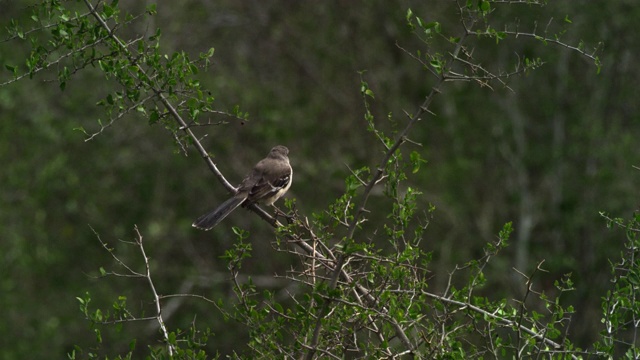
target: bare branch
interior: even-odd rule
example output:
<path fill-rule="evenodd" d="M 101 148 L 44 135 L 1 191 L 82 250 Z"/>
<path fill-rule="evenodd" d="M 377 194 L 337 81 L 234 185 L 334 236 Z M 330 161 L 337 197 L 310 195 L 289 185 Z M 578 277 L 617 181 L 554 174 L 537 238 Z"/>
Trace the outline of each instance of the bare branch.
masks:
<path fill-rule="evenodd" d="M 136 242 L 138 245 L 145 264 L 145 278 L 146 278 L 153 296 L 156 307 L 156 313 L 155 317 L 162 331 L 165 341 L 167 344 L 167 349 L 169 356 L 173 356 L 175 350 L 173 346 L 169 341 L 169 334 L 165 325 L 162 315 L 162 310 L 159 296 L 157 292 L 154 284 L 152 280 L 150 267 L 149 263 L 149 259 L 146 254 L 143 244 L 143 238 L 138 229 L 137 224 L 134 228 L 136 235 Z"/>

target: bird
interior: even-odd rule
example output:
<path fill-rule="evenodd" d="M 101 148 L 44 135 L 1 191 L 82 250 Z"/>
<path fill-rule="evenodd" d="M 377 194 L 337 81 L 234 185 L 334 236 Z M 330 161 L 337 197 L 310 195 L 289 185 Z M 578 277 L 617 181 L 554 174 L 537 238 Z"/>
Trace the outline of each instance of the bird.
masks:
<path fill-rule="evenodd" d="M 288 191 L 292 183 L 292 168 L 289 161 L 288 155 L 289 151 L 287 147 L 281 145 L 277 145 L 272 148 L 267 157 L 258 162 L 237 188 L 235 194 L 216 208 L 206 213 L 195 220 L 191 226 L 206 231 L 210 230 L 218 224 L 227 216 L 240 205 L 247 206 L 256 203 L 260 203 L 266 205 L 271 206 Z"/>

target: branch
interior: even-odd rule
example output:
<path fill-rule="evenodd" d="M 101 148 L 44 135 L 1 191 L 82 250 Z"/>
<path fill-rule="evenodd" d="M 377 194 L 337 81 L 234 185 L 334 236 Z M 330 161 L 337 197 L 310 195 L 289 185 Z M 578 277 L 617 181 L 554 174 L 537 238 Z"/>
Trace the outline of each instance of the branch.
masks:
<path fill-rule="evenodd" d="M 140 250 L 145 265 L 145 269 L 144 273 L 135 271 L 116 256 L 111 248 L 101 239 L 99 235 L 94 229 L 90 227 L 103 248 L 109 252 L 117 264 L 124 267 L 130 274 L 120 274 L 112 272 L 105 272 L 101 269 L 102 274 L 126 277 L 145 278 L 151 290 L 156 308 L 155 316 L 137 317 L 133 316 L 128 310 L 124 309 L 125 313 L 125 317 L 115 318 L 112 320 L 100 321 L 101 324 L 112 324 L 128 322 L 146 321 L 155 320 L 159 325 L 163 335 L 164 340 L 167 345 L 167 350 L 170 357 L 174 354 L 175 350 L 174 346 L 170 343 L 169 337 L 169 333 L 166 327 L 162 314 L 162 309 L 160 301 L 162 297 L 157 292 L 151 276 L 149 258 L 146 254 L 143 244 L 143 238 L 136 224 L 134 230 L 136 234 L 135 242 L 125 242 L 128 244 L 137 246 Z"/>
<path fill-rule="evenodd" d="M 166 327 L 162 317 L 162 310 L 160 302 L 160 298 L 156 290 L 153 282 L 151 276 L 149 261 L 143 246 L 142 242 L 143 238 L 138 229 L 137 224 L 134 228 L 136 233 L 136 243 L 139 247 L 144 260 L 146 272 L 145 273 L 145 277 L 147 280 L 151 290 L 154 298 L 154 302 L 156 306 L 156 313 L 155 317 L 161 329 L 166 343 L 169 356 L 172 357 L 175 350 L 173 346 L 169 341 L 169 335 Z"/>
<path fill-rule="evenodd" d="M 448 304 L 458 306 L 460 310 L 468 309 L 480 314 L 487 318 L 493 319 L 497 321 L 501 324 L 507 327 L 519 329 L 521 331 L 526 333 L 536 339 L 556 350 L 562 350 L 562 345 L 547 338 L 546 336 L 546 332 L 541 333 L 528 328 L 521 324 L 487 311 L 470 303 L 458 301 L 447 297 L 438 295 L 424 291 L 420 292 L 426 296 Z M 576 360 L 580 359 L 571 352 L 571 358 Z"/>
<path fill-rule="evenodd" d="M 197 138 L 189 128 L 187 124 L 176 109 L 166 97 L 161 89 L 149 83 L 148 85 L 150 89 L 158 98 L 165 108 L 178 124 L 181 129 L 192 139 L 197 150 L 207 163 L 208 166 L 224 187 L 231 192 L 236 192 L 235 187 L 229 183 L 213 162 L 207 152 Z M 134 65 L 141 74 L 148 78 L 146 71 L 135 59 L 130 50 L 120 38 L 116 36 L 112 28 L 105 22 L 89 0 L 84 0 L 85 5 L 89 8 L 90 12 L 99 24 L 108 32 L 109 36 L 126 56 L 130 63 Z M 249 207 L 255 210 L 254 207 Z M 139 80 L 144 83 L 142 79 Z M 271 215 L 265 214 L 270 217 Z"/>
<path fill-rule="evenodd" d="M 404 129 L 397 134 L 394 143 L 388 147 L 373 176 L 366 185 L 355 213 L 349 225 L 346 237 L 349 240 L 354 240 L 355 231 L 360 220 L 367 211 L 366 206 L 370 195 L 374 187 L 385 173 L 385 168 L 387 163 L 404 142 L 409 132 L 425 113 L 429 112 L 429 108 L 436 95 L 440 93 L 439 87 L 445 82 L 445 76 L 441 75 L 429 94 L 411 117 Z M 354 281 L 343 269 L 347 256 L 343 251 L 339 256 L 329 284 L 329 290 L 335 290 L 339 278 L 343 277 L 346 282 L 355 284 L 356 288 L 373 304 L 380 305 L 377 301 L 370 293 L 368 289 Z M 315 326 L 309 349 L 306 358 L 308 360 L 312 359 L 319 342 L 320 332 L 322 324 L 322 319 L 329 309 L 330 301 L 324 301 L 323 305 L 319 313 Z M 390 318 L 397 335 L 407 349 L 409 353 L 413 353 L 414 348 L 401 325 L 400 326 L 394 318 Z M 463 40 L 468 36 L 468 32 L 465 32 L 458 42 L 447 67 L 454 61 L 462 48 Z"/>
<path fill-rule="evenodd" d="M 108 128 L 113 125 L 114 122 L 120 119 L 130 112 L 134 110 L 141 104 L 143 104 L 150 100 L 155 96 L 150 95 L 145 98 L 134 104 L 128 108 L 123 111 L 119 112 L 117 116 L 111 118 L 108 123 L 104 125 L 100 122 L 100 129 L 92 134 L 87 133 L 83 128 L 80 129 L 84 134 L 88 136 L 84 141 L 86 142 L 90 141 L 103 132 Z"/>
<path fill-rule="evenodd" d="M 599 66 L 600 62 L 599 58 L 595 55 L 600 48 L 600 44 L 594 48 L 593 52 L 589 53 L 580 46 L 573 46 L 554 38 L 550 38 L 541 36 L 534 33 L 528 33 L 517 31 L 506 31 L 505 29 L 504 33 L 515 37 L 527 37 L 536 39 L 541 41 L 545 43 L 550 43 L 558 45 L 567 49 L 575 51 L 584 56 L 592 60 Z"/>

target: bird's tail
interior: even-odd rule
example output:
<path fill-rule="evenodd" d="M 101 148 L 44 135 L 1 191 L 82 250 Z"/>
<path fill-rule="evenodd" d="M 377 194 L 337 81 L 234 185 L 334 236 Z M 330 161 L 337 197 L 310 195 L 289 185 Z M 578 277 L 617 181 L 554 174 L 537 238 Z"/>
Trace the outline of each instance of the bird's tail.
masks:
<path fill-rule="evenodd" d="M 244 196 L 240 196 L 236 195 L 223 203 L 215 209 L 199 217 L 192 225 L 194 227 L 206 231 L 211 229 L 214 227 L 241 204 L 246 199 L 246 195 Z"/>

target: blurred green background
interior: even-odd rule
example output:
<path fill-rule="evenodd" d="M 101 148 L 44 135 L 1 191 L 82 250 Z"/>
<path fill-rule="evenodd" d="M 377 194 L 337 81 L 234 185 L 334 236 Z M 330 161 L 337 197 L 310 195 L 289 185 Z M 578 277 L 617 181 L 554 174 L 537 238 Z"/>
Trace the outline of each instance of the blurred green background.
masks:
<path fill-rule="evenodd" d="M 544 258 L 546 273 L 538 289 L 553 294 L 553 282 L 566 273 L 572 273 L 577 290 L 564 300 L 576 308 L 570 336 L 579 346 L 588 346 L 601 329 L 599 303 L 608 286 L 609 258 L 616 258 L 622 249 L 623 234 L 607 230 L 599 211 L 625 217 L 638 208 L 639 172 L 631 166 L 640 164 L 637 88 L 640 45 L 636 32 L 640 9 L 630 0 L 553 1 L 547 6 L 509 5 L 494 15 L 495 22 L 519 22 L 522 31 L 534 25 L 568 29 L 562 40 L 572 44 L 604 42 L 601 74 L 586 58 L 562 48 L 531 41 L 478 41 L 477 60 L 490 67 L 511 66 L 518 53 L 547 60 L 541 69 L 508 82 L 512 90 L 482 88 L 472 83 L 449 83 L 434 103 L 435 117 L 424 118 L 411 138 L 424 146 L 416 149 L 428 160 L 427 169 L 409 181 L 424 192 L 420 202 L 437 206 L 424 244 L 434 257 L 432 269 L 438 275 L 479 254 L 484 243 L 493 240 L 504 222 L 513 221 L 516 229 L 509 249 L 488 268 L 487 293 L 512 299 L 522 295 L 522 281 L 511 268 L 527 272 Z M 119 278 L 95 279 L 99 269 L 120 270 L 101 247 L 92 228 L 127 261 L 141 270 L 138 250 L 117 241 L 133 239 L 133 224 L 139 226 L 152 261 L 153 275 L 160 294 L 191 292 L 214 298 L 232 298 L 222 254 L 234 242 L 231 225 L 249 229 L 255 253 L 242 270 L 264 288 L 279 289 L 288 285 L 272 275 L 282 274 L 297 261 L 271 249 L 272 229 L 242 209 L 209 233 L 191 229 L 192 220 L 228 196 L 192 148 L 185 157 L 174 143 L 170 132 L 133 115 L 122 119 L 89 142 L 77 128 L 98 130 L 97 119 L 106 117 L 95 104 L 115 86 L 97 71 L 87 70 L 76 75 L 63 92 L 45 76 L 0 87 L 0 226 L 0 309 L 0 359 L 61 358 L 77 344 L 88 349 L 96 342 L 74 299 L 89 290 L 96 305 L 107 306 L 120 295 L 126 295 L 134 309 L 146 310 L 153 301 L 143 282 Z M 440 21 L 445 30 L 458 31 L 454 2 L 382 1 L 224 1 L 186 0 L 157 5 L 158 14 L 126 30 L 133 34 L 152 33 L 157 26 L 162 30 L 162 49 L 167 53 L 182 50 L 194 56 L 214 46 L 213 66 L 198 77 L 216 98 L 217 109 L 230 110 L 236 105 L 251 115 L 246 123 L 227 118 L 224 125 L 196 129 L 224 174 L 235 183 L 277 143 L 289 146 L 296 179 L 288 196 L 296 199 L 301 215 L 320 212 L 342 192 L 348 167 L 375 166 L 381 155 L 364 121 L 359 71 L 377 96 L 371 107 L 381 127 L 389 129 L 388 114 L 400 122 L 421 103 L 431 84 L 429 75 L 400 48 L 415 51 L 423 46 L 408 30 L 405 19 L 407 9 L 430 21 Z M 216 310 L 200 300 L 173 301 L 164 314 L 170 327 L 187 327 L 192 321 L 215 332 L 209 348 L 212 353 L 241 352 L 246 329 L 224 320 Z M 121 331 L 106 327 L 105 343 L 116 353 L 136 337 L 141 344 L 158 344 L 156 322 L 125 325 Z M 12 18 L 28 23 L 28 1 L 3 1 L 0 19 L 4 29 Z M 15 41 L 0 42 L 0 62 L 21 64 L 28 49 Z M 123 0 L 120 7 L 136 13 L 146 4 Z M 432 286 L 435 293 L 442 286 L 437 275 Z M 2 83 L 12 75 L 3 68 Z M 568 14 L 572 24 L 562 22 Z"/>

